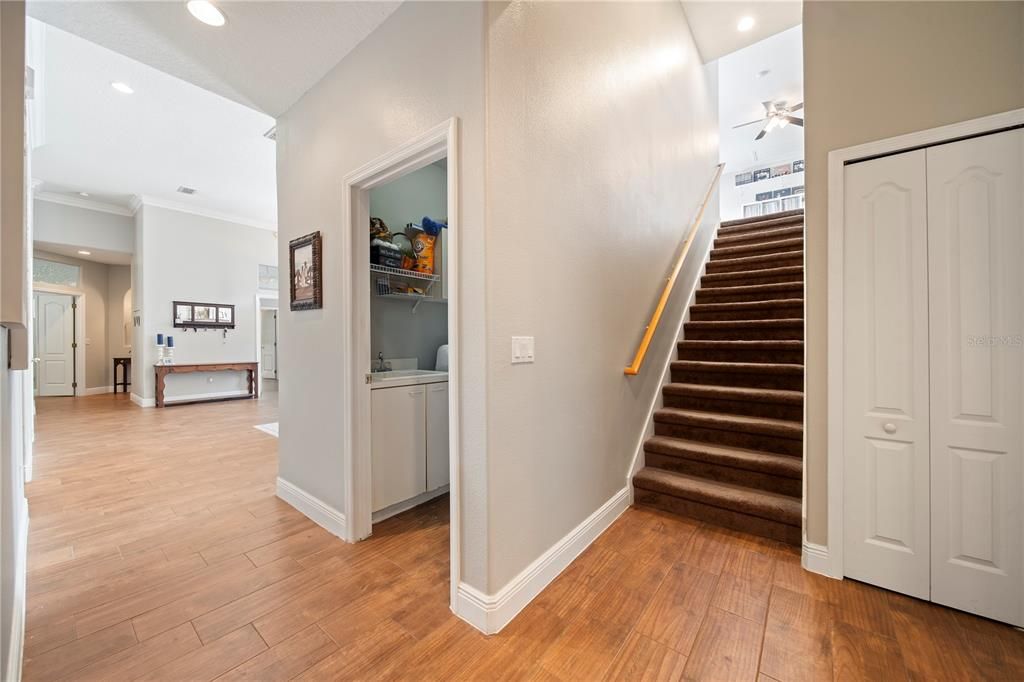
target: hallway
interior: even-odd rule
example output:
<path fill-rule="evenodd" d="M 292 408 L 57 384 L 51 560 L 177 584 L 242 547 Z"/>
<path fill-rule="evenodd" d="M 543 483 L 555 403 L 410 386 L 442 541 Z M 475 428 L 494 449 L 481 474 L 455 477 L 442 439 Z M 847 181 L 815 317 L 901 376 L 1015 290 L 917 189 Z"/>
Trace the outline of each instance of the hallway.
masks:
<path fill-rule="evenodd" d="M 31 511 L 25 680 L 130 680 L 291 679 L 759 679 L 1003 679 L 1024 677 L 1024 635 L 1007 627 L 849 581 L 838 583 L 800 570 L 798 551 L 771 541 L 719 530 L 649 510 L 631 509 L 499 635 L 486 638 L 448 612 L 448 497 L 377 525 L 373 539 L 353 546 L 334 538 L 274 496 L 277 440 L 252 427 L 278 419 L 275 398 L 142 410 L 118 395 L 38 401 L 35 479 L 28 487 Z"/>

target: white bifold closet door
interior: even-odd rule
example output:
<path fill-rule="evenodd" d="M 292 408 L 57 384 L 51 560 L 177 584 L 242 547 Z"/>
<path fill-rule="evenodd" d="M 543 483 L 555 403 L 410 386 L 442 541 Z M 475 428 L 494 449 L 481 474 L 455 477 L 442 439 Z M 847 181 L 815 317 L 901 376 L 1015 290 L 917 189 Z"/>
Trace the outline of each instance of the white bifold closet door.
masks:
<path fill-rule="evenodd" d="M 1009 623 L 1024 624 L 1024 546 L 1022 441 L 1024 362 L 1022 311 L 1024 304 L 1024 171 L 1024 129 L 937 146 L 927 150 L 928 195 L 931 440 L 931 600 Z"/>
<path fill-rule="evenodd" d="M 929 449 L 927 211 L 925 151 L 915 151 L 846 167 L 844 274 L 845 363 L 844 438 L 844 569 L 847 576 L 925 599 L 929 598 Z"/>
<path fill-rule="evenodd" d="M 1017 625 L 1024 624 L 1024 451 L 1022 386 L 1024 379 L 1024 130 L 1016 129 L 850 165 L 845 171 L 844 318 L 844 572 L 849 577 Z"/>

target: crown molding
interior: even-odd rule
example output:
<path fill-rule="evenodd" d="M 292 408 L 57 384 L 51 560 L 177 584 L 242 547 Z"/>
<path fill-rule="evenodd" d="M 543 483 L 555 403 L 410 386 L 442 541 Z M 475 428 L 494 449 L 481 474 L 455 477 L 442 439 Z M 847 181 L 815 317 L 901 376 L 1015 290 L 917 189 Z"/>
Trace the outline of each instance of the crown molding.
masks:
<path fill-rule="evenodd" d="M 181 212 L 270 231 L 277 231 L 277 222 L 267 222 L 195 206 L 185 203 L 168 200 L 145 195 L 139 195 L 133 201 L 133 214 L 142 206 L 148 206 Z"/>
<path fill-rule="evenodd" d="M 33 198 L 37 200 L 118 215 L 130 217 L 134 214 L 134 209 L 127 207 L 80 197 L 76 197 L 47 191 L 33 191 Z"/>

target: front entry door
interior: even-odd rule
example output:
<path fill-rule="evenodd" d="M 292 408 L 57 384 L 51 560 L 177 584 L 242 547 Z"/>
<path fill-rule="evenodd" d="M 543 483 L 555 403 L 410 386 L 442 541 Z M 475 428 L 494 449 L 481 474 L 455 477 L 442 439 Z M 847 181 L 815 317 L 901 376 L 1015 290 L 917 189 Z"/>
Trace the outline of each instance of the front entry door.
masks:
<path fill-rule="evenodd" d="M 36 305 L 36 327 L 38 358 L 36 365 L 38 392 L 40 396 L 71 396 L 75 394 L 74 379 L 74 297 L 67 294 L 56 294 L 39 292 L 35 295 Z"/>

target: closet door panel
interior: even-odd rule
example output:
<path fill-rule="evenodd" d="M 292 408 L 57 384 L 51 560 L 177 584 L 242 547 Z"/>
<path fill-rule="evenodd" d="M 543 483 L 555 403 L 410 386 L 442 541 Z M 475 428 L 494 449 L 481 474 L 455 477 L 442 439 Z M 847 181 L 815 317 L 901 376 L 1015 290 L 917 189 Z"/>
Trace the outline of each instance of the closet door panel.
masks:
<path fill-rule="evenodd" d="M 1024 381 L 1022 307 L 1024 303 L 1024 243 L 1021 233 L 1024 228 L 1024 131 L 1018 130 L 938 146 L 927 150 L 932 454 L 932 601 L 1004 621 L 1024 625 L 1024 586 L 1021 497 L 1024 493 L 1021 386 Z"/>
<path fill-rule="evenodd" d="M 929 476 L 927 312 L 927 245 L 925 151 L 919 151 L 850 165 L 845 171 L 844 298 L 844 569 L 847 576 L 925 599 L 929 594 Z"/>

